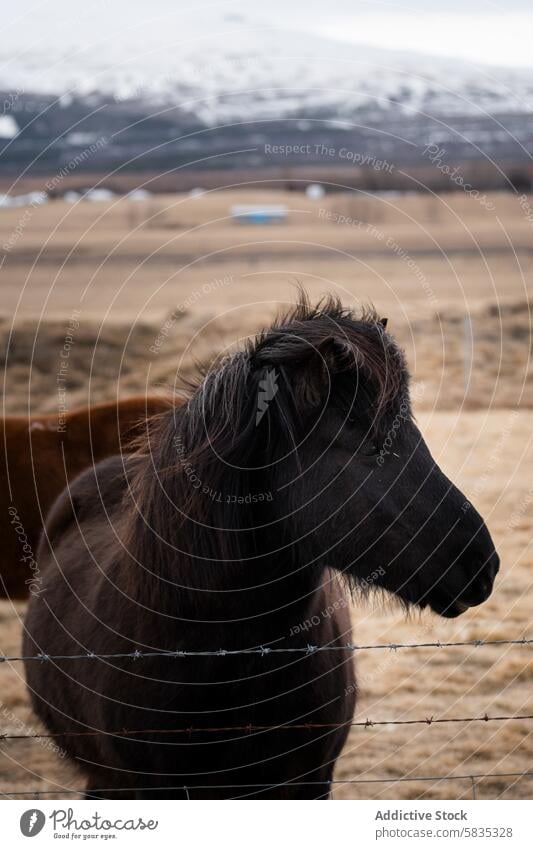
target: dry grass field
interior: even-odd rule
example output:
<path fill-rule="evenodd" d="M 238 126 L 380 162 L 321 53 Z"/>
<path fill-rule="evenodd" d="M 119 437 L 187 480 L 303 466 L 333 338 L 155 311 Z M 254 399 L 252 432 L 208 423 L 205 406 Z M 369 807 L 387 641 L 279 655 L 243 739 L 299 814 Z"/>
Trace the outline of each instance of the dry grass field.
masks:
<path fill-rule="evenodd" d="M 316 202 L 298 194 L 246 190 L 242 192 L 212 192 L 197 196 L 159 196 L 147 200 L 70 204 L 60 201 L 36 208 L 0 209 L 1 299 L 0 334 L 4 368 L 4 411 L 57 411 L 59 400 L 57 376 L 67 343 L 66 396 L 68 407 L 151 389 L 177 388 L 183 378 L 258 327 L 295 298 L 295 283 L 301 283 L 314 295 L 333 290 L 347 303 L 375 303 L 406 350 L 415 380 L 417 416 L 431 449 L 445 470 L 486 517 L 503 562 L 492 598 L 485 604 L 450 622 L 430 614 L 405 616 L 393 605 L 365 604 L 353 610 L 355 638 L 358 643 L 448 641 L 532 636 L 533 568 L 533 386 L 530 296 L 532 286 L 533 230 L 516 198 L 503 193 L 492 196 L 494 211 L 461 194 L 364 196 L 338 192 Z M 356 719 L 386 720 L 533 713 L 533 653 L 527 646 L 361 652 L 356 659 L 361 690 Z M 459 798 L 473 795 L 471 780 L 394 783 L 394 778 L 533 771 L 533 721 L 354 728 L 337 769 L 337 780 L 387 778 L 387 783 L 337 784 L 335 795 L 342 798 Z M 80 787 L 80 776 L 43 741 L 0 741 L 0 792 Z M 21 664 L 0 666 L 0 731 L 26 734 L 37 728 L 26 698 Z M 228 216 L 232 203 L 285 202 L 290 210 L 287 224 L 265 227 L 236 224 Z M 475 782 L 477 798 L 531 798 L 533 778 L 489 778 Z M 5 654 L 19 652 L 24 604 L 0 603 L 0 648 Z"/>

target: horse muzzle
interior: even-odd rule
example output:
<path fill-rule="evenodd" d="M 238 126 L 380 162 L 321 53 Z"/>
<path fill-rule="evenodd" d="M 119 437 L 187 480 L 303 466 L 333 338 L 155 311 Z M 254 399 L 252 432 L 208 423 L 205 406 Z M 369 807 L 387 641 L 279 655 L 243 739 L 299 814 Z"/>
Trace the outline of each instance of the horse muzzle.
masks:
<path fill-rule="evenodd" d="M 494 550 L 483 562 L 475 564 L 470 563 L 464 571 L 467 581 L 459 591 L 443 586 L 436 586 L 427 596 L 427 602 L 433 611 L 446 618 L 455 618 L 465 612 L 472 607 L 480 605 L 490 597 L 493 589 L 495 578 L 499 570 L 500 558 Z"/>

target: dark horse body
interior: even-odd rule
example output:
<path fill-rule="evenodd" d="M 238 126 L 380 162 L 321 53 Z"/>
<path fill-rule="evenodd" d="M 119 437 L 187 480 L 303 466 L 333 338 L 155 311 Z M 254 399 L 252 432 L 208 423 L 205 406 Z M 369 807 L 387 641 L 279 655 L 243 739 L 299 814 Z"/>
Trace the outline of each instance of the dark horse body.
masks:
<path fill-rule="evenodd" d="M 239 797 L 318 798 L 328 796 L 334 765 L 346 738 L 355 703 L 355 683 L 350 656 L 339 648 L 351 640 L 346 589 L 372 580 L 407 604 L 430 605 L 440 614 L 453 617 L 489 596 L 499 562 L 483 520 L 435 465 L 410 415 L 404 357 L 374 315 L 359 319 L 332 301 L 313 311 L 305 301 L 291 315 L 209 373 L 185 407 L 166 413 L 142 452 L 125 460 L 115 457 L 86 472 L 60 498 L 51 513 L 39 557 L 46 575 L 42 597 L 30 602 L 24 653 L 58 655 L 189 650 L 209 652 L 202 657 L 155 657 L 27 662 L 27 679 L 37 713 L 53 733 L 94 730 L 96 735 L 58 737 L 58 742 L 89 776 L 88 792 L 110 787 L 132 797 L 217 798 Z M 328 652 L 211 655 L 210 651 L 260 647 L 301 649 L 309 645 L 329 646 Z M 379 447 L 400 414 L 393 455 L 385 456 Z"/>

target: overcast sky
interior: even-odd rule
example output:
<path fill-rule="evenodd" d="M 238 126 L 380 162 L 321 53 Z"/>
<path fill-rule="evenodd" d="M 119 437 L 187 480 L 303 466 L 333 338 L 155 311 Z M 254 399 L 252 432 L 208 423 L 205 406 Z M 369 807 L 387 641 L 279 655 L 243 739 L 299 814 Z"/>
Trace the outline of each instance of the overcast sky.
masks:
<path fill-rule="evenodd" d="M 77 0 L 19 0 L 3 8 L 3 47 L 22 51 L 33 43 L 58 47 L 79 44 L 85 37 L 92 45 L 113 33 L 127 41 L 130 26 L 152 36 L 158 31 L 201 34 L 202 30 L 215 28 L 223 15 L 235 27 L 266 24 L 272 26 L 304 31 L 350 42 L 438 56 L 453 56 L 483 64 L 533 67 L 532 33 L 533 29 L 533 0 L 486 1 L 476 0 L 412 0 L 408 2 L 384 0 L 285 0 L 198 0 L 192 5 L 180 0 Z"/>

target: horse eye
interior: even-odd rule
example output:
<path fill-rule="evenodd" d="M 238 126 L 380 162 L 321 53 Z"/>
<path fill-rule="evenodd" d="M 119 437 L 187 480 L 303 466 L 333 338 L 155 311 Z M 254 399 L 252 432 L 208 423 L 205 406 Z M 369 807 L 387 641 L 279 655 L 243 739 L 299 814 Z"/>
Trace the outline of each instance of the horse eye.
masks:
<path fill-rule="evenodd" d="M 373 441 L 367 441 L 361 445 L 361 446 L 358 450 L 358 454 L 365 456 L 373 456 L 379 453 L 379 448 L 377 444 Z"/>

